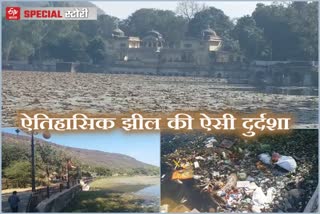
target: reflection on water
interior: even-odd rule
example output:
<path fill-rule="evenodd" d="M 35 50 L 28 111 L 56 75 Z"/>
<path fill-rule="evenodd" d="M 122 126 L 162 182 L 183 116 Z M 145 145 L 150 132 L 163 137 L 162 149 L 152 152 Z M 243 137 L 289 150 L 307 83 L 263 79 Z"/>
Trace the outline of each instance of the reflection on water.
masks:
<path fill-rule="evenodd" d="M 127 212 L 154 213 L 158 213 L 160 209 L 160 184 L 154 185 L 144 185 L 124 184 L 119 185 L 115 185 L 111 187 L 107 187 L 93 188 L 88 191 L 82 191 L 77 194 L 71 204 L 65 208 L 63 212 Z"/>
<path fill-rule="evenodd" d="M 211 200 L 210 196 L 205 192 L 200 192 L 194 188 L 194 180 L 184 180 L 182 185 L 168 180 L 163 182 L 162 181 L 161 194 L 161 205 L 168 205 L 168 212 L 176 213 L 180 213 L 189 212 L 194 209 L 196 209 L 202 212 L 212 212 L 216 211 L 218 206 L 215 202 Z"/>
<path fill-rule="evenodd" d="M 229 91 L 241 91 L 256 92 L 270 94 L 296 95 L 307 96 L 318 96 L 318 87 L 314 87 L 286 86 L 269 86 L 264 84 L 260 84 L 254 85 L 246 83 L 232 83 L 224 81 L 219 81 L 216 79 L 206 79 L 206 80 L 194 78 L 195 79 L 189 79 L 189 81 L 185 80 L 185 78 L 182 82 L 181 80 L 169 81 L 164 82 L 164 83 L 168 84 L 177 84 L 188 85 L 188 84 L 204 86 L 205 85 L 210 85 L 209 89 L 221 89 Z"/>
<path fill-rule="evenodd" d="M 313 87 L 276 87 L 268 86 L 261 89 L 261 90 L 266 93 L 275 94 L 296 95 L 309 96 L 317 96 L 318 94 L 318 89 Z"/>
<path fill-rule="evenodd" d="M 154 185 L 146 187 L 136 192 L 135 194 L 140 195 L 149 196 L 153 196 L 160 197 L 160 184 L 156 185 Z"/>
<path fill-rule="evenodd" d="M 155 212 L 159 212 L 160 208 L 160 184 L 156 185 L 148 186 L 134 193 L 136 195 L 140 197 L 144 198 L 143 206 L 152 208 L 152 211 Z"/>
<path fill-rule="evenodd" d="M 210 88 L 211 89 L 220 89 L 232 91 L 239 91 L 256 92 L 270 94 L 294 95 L 301 96 L 318 96 L 318 88 L 314 87 L 297 87 L 293 86 L 287 87 L 264 86 L 262 86 L 254 87 L 247 84 L 221 84 Z"/>

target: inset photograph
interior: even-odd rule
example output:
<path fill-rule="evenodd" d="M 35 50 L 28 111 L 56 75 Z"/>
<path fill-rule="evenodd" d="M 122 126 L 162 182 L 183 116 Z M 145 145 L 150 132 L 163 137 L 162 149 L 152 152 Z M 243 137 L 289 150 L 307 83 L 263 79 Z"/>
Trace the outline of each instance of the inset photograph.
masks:
<path fill-rule="evenodd" d="M 288 212 L 317 212 L 318 208 L 318 130 L 293 130 L 289 133 L 280 135 L 265 135 L 249 141 L 241 139 L 236 136 L 226 135 L 208 135 L 203 133 L 175 134 L 161 133 L 161 212 L 179 213 L 188 212 L 223 212 L 256 213 L 265 212 L 269 213 Z"/>
<path fill-rule="evenodd" d="M 160 133 L 149 133 L 129 134 L 122 131 L 115 131 L 107 133 L 94 133 L 90 134 L 80 133 L 59 134 L 41 133 L 25 133 L 18 129 L 5 127 L 2 131 L 2 212 L 159 212 L 160 196 Z"/>

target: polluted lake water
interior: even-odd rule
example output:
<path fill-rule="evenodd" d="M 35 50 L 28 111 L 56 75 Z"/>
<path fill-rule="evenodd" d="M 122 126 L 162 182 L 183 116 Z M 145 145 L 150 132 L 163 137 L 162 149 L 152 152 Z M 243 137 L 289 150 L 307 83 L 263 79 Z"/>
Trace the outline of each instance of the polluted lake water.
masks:
<path fill-rule="evenodd" d="M 159 212 L 160 200 L 160 183 L 159 177 L 141 176 L 131 177 L 108 178 L 98 179 L 91 184 L 89 191 L 83 191 L 77 194 L 72 204 L 63 211 L 66 212 Z"/>
<path fill-rule="evenodd" d="M 36 72 L 4 71 L 2 75 L 3 81 L 3 103 L 2 126 L 10 127 L 15 125 L 16 110 L 29 110 L 40 109 L 53 113 L 67 113 L 81 109 L 90 109 L 90 113 L 102 113 L 106 112 L 121 113 L 129 112 L 133 109 L 138 109 L 144 112 L 153 113 L 157 112 L 192 111 L 204 110 L 218 112 L 228 109 L 246 113 L 251 113 L 263 109 L 276 113 L 290 113 L 294 115 L 295 121 L 300 127 L 305 126 L 316 127 L 318 123 L 318 91 L 312 87 L 266 87 L 261 89 L 256 86 L 245 84 L 232 84 L 215 78 L 197 77 L 179 77 L 138 75 L 86 73 L 78 73 L 74 74 L 63 72 Z M 33 86 L 31 90 L 29 85 Z M 88 84 L 92 82 L 96 84 Z"/>
<path fill-rule="evenodd" d="M 236 136 L 216 135 L 207 135 L 202 133 L 172 134 L 162 134 L 161 139 L 162 156 L 161 161 L 161 212 L 270 212 L 304 212 L 317 187 L 318 183 L 318 130 L 295 130 L 284 135 L 265 135 L 251 141 L 240 139 Z"/>
<path fill-rule="evenodd" d="M 159 211 L 160 203 L 160 184 L 156 184 L 158 185 L 154 185 L 148 186 L 136 192 L 133 193 L 139 197 L 141 197 L 144 199 L 143 206 L 146 207 L 153 207 L 155 212 L 157 212 Z"/>

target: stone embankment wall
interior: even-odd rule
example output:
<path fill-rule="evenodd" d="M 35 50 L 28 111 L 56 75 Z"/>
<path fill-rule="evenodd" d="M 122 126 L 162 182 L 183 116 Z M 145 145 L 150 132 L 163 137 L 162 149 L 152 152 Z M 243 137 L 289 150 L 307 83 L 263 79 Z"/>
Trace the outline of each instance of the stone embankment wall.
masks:
<path fill-rule="evenodd" d="M 213 63 L 209 66 L 196 66 L 192 64 L 175 62 L 165 63 L 153 63 L 131 62 L 116 62 L 112 65 L 95 65 L 87 63 L 68 63 L 68 62 L 52 64 L 35 64 L 31 65 L 26 63 L 18 62 L 12 62 L 2 68 L 5 70 L 46 71 L 65 72 L 90 73 L 130 74 L 153 75 L 168 76 L 188 76 L 207 77 L 227 79 L 229 83 L 247 83 L 255 85 L 289 86 L 302 86 L 306 87 L 318 85 L 318 68 L 316 64 L 307 62 L 296 64 L 298 63 L 280 63 L 278 62 L 273 64 L 269 63 L 265 64 L 261 63 L 251 63 L 247 64 L 243 63 Z"/>
<path fill-rule="evenodd" d="M 79 184 L 72 187 L 54 195 L 47 199 L 39 203 L 36 208 L 37 211 L 42 213 L 45 212 L 61 212 L 74 198 L 77 193 L 81 191 L 81 185 Z"/>

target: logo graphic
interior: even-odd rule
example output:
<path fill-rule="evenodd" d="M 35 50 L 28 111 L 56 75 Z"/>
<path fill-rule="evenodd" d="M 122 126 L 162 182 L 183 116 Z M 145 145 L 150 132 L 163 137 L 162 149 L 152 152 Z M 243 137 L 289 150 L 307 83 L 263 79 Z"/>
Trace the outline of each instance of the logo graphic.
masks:
<path fill-rule="evenodd" d="M 6 7 L 6 19 L 9 20 L 20 20 L 20 7 Z"/>

